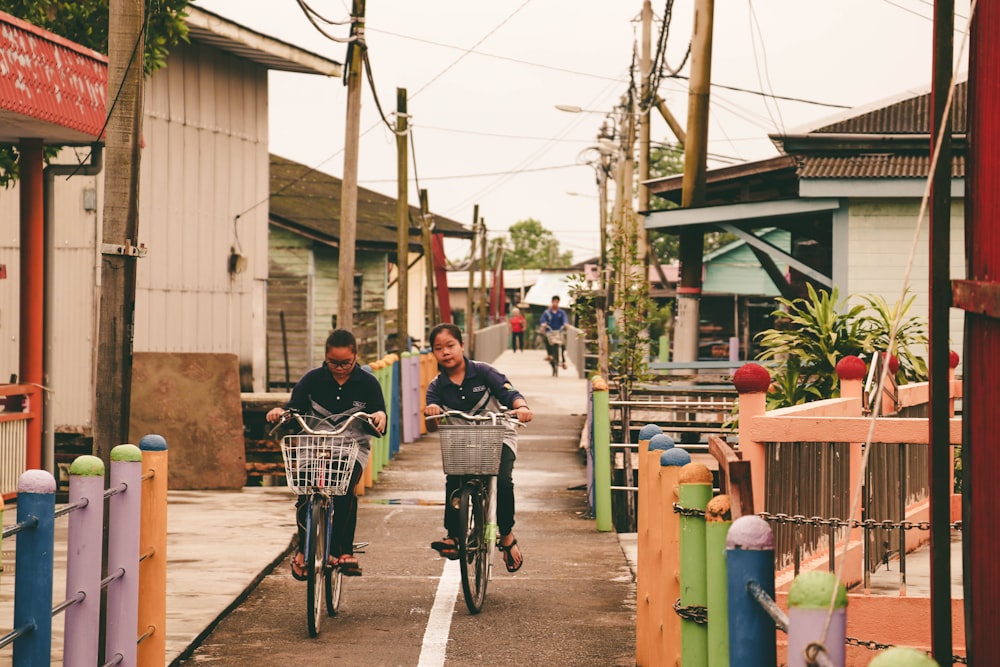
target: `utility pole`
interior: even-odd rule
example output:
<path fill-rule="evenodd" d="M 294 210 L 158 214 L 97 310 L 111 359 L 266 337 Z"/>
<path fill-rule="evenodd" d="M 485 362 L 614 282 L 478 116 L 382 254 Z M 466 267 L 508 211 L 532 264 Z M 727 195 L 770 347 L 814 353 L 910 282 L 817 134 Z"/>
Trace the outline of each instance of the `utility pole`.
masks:
<path fill-rule="evenodd" d="M 360 135 L 360 121 L 363 63 L 363 54 L 365 0 L 353 0 L 351 41 L 348 46 L 346 83 L 348 88 L 345 133 L 344 168 L 341 193 L 340 230 L 338 265 L 338 310 L 337 327 L 350 331 L 353 327 L 355 254 L 356 242 L 357 212 L 358 162 Z"/>
<path fill-rule="evenodd" d="M 689 86 L 688 116 L 684 170 L 682 184 L 682 206 L 686 208 L 703 204 L 705 197 L 708 128 L 714 0 L 696 0 L 691 53 L 691 76 Z M 680 284 L 677 291 L 677 324 L 675 333 L 673 357 L 675 361 L 692 361 L 697 360 L 702 279 L 703 233 L 700 229 L 684 230 L 680 233 L 679 248 L 681 267 Z"/>
<path fill-rule="evenodd" d="M 473 228 L 473 236 L 471 240 L 467 295 L 466 318 L 466 343 L 471 359 L 475 351 L 475 317 L 473 309 L 474 299 L 475 254 L 476 248 L 476 231 L 479 214 L 479 204 L 474 205 L 472 230 Z"/>
<path fill-rule="evenodd" d="M 486 303 L 487 299 L 486 274 L 487 259 L 488 247 L 487 232 L 484 218 L 480 218 L 479 231 L 479 238 L 481 258 L 480 267 L 481 274 L 480 281 L 480 298 L 479 302 L 480 324 L 484 329 L 489 324 L 487 318 L 487 307 Z"/>
<path fill-rule="evenodd" d="M 428 330 L 438 323 L 437 312 L 435 305 L 434 272 L 434 264 L 429 217 L 428 195 L 426 188 L 419 191 L 422 230 L 423 248 L 425 258 L 426 276 L 426 311 L 428 319 Z"/>
<path fill-rule="evenodd" d="M 410 351 L 408 319 L 409 222 L 408 185 L 408 135 L 407 92 L 405 88 L 397 88 L 397 127 L 396 131 L 397 153 L 397 285 L 397 336 L 401 352 Z"/>
<path fill-rule="evenodd" d="M 639 124 L 638 197 L 638 210 L 644 212 L 649 210 L 650 198 L 646 182 L 649 178 L 650 168 L 649 160 L 650 146 L 650 112 L 652 108 L 655 91 L 650 91 L 651 55 L 651 33 L 652 13 L 651 0 L 643 0 L 641 15 L 642 32 L 641 37 L 640 70 L 641 77 L 639 110 L 640 114 Z M 637 233 L 637 254 L 643 267 L 648 266 L 648 232 L 644 226 Z"/>
<path fill-rule="evenodd" d="M 95 390 L 93 440 L 94 453 L 109 465 L 110 451 L 114 446 L 128 442 L 130 407 L 136 276 L 136 263 L 140 255 L 137 242 L 140 148 L 143 108 L 143 69 L 145 10 L 143 0 L 110 0 L 109 13 L 108 102 L 115 101 L 110 109 L 106 133 L 106 152 L 107 160 L 103 220 L 100 303 Z"/>

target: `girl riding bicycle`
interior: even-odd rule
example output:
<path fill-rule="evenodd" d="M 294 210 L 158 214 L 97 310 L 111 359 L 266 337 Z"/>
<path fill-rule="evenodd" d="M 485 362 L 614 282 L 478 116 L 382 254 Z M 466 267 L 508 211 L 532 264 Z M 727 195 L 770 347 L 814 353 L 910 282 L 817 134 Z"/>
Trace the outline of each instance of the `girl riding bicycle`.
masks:
<path fill-rule="evenodd" d="M 444 409 L 458 410 L 471 414 L 484 410 L 497 411 L 507 408 L 514 410 L 520 422 L 531 422 L 532 414 L 525 399 L 511 384 L 504 374 L 489 364 L 468 359 L 464 354 L 462 331 L 452 323 L 436 325 L 430 332 L 429 341 L 440 371 L 439 375 L 431 381 L 427 389 L 425 416 L 440 415 Z M 508 572 L 516 572 L 523 563 L 523 557 L 512 532 L 514 524 L 514 500 L 512 472 L 517 450 L 517 434 L 511 427 L 505 437 L 497 483 L 497 522 L 501 537 L 499 546 Z M 443 521 L 448 535 L 430 545 L 442 556 L 451 559 L 459 558 L 455 538 L 459 531 L 458 510 L 446 501 Z M 450 475 L 446 477 L 446 500 L 458 490 L 458 477 Z M 434 428 L 435 421 L 430 421 L 427 426 Z"/>
<path fill-rule="evenodd" d="M 337 329 L 327 338 L 325 364 L 306 373 L 293 388 L 290 399 L 285 408 L 274 408 L 267 413 L 266 418 L 269 422 L 277 421 L 287 409 L 323 417 L 334 415 L 346 415 L 360 411 L 370 413 L 374 427 L 384 434 L 386 423 L 385 402 L 380 384 L 374 376 L 357 365 L 357 346 L 355 337 L 349 330 Z M 333 497 L 334 512 L 331 551 L 342 573 L 347 576 L 359 576 L 363 573 L 353 552 L 358 506 L 355 489 L 369 457 L 371 435 L 359 429 L 357 436 L 361 444 L 347 494 Z M 298 496 L 296 507 L 299 531 L 299 550 L 293 557 L 291 564 L 293 577 L 298 580 L 306 580 L 305 561 L 302 551 L 304 540 L 304 513 L 307 507 L 308 496 Z"/>

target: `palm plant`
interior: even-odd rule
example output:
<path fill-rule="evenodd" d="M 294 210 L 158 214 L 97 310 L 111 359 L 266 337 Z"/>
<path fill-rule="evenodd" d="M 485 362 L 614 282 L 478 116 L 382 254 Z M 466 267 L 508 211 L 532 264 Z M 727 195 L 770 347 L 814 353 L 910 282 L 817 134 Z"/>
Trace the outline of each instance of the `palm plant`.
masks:
<path fill-rule="evenodd" d="M 866 325 L 872 351 L 892 351 L 899 361 L 899 368 L 896 375 L 897 382 L 901 383 L 926 381 L 928 377 L 928 371 L 925 359 L 914 353 L 913 347 L 926 347 L 929 341 L 923 322 L 916 315 L 903 319 L 917 296 L 904 294 L 904 298 L 891 307 L 882 296 L 862 296 L 871 314 L 866 314 Z M 895 333 L 893 337 L 894 343 L 890 349 L 890 337 L 893 327 L 893 322 L 897 322 Z"/>

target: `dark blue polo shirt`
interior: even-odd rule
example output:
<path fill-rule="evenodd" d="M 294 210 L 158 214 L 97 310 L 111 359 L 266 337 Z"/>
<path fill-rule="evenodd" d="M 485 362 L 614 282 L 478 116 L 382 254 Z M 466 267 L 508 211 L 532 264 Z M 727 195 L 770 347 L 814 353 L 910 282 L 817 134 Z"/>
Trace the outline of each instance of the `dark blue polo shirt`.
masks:
<path fill-rule="evenodd" d="M 511 408 L 514 401 L 518 398 L 523 398 L 522 394 L 515 389 L 505 375 L 489 364 L 466 359 L 466 372 L 462 384 L 456 385 L 444 371 L 431 381 L 427 389 L 426 396 L 427 403 L 472 414 L 485 410 L 496 411 L 505 408 Z"/>

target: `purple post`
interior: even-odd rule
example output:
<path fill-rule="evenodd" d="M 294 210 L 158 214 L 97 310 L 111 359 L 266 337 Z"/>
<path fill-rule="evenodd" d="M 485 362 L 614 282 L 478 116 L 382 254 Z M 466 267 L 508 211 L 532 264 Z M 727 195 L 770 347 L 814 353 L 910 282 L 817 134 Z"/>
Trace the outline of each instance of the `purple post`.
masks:
<path fill-rule="evenodd" d="M 813 662 L 807 655 L 812 644 L 821 644 L 824 648 L 830 663 L 836 667 L 843 667 L 845 663 L 845 641 L 847 596 L 846 589 L 834 573 L 823 571 L 812 571 L 801 574 L 793 581 L 788 594 L 789 621 L 788 636 L 788 663 L 790 667 L 805 667 Z"/>
<path fill-rule="evenodd" d="M 129 667 L 136 665 L 137 653 L 139 554 L 141 515 L 141 498 L 142 454 L 140 449 L 134 445 L 117 445 L 111 452 L 110 489 L 115 490 L 124 485 L 125 489 L 112 496 L 109 505 L 109 532 L 108 541 L 107 576 L 116 578 L 108 584 L 105 659 L 111 663 L 119 654 L 122 658 L 119 664 Z"/>
<path fill-rule="evenodd" d="M 406 352 L 402 355 L 404 386 L 402 400 L 402 407 L 405 416 L 404 427 L 404 442 L 412 442 L 420 437 L 420 355 L 410 352 Z"/>
<path fill-rule="evenodd" d="M 86 505 L 68 514 L 68 528 L 66 572 L 66 598 L 71 599 L 83 593 L 83 600 L 66 609 L 64 645 L 71 650 L 64 650 L 63 667 L 91 667 L 98 663 L 99 649 L 101 578 L 103 539 L 104 481 L 105 469 L 102 459 L 87 455 L 75 458 L 70 468 L 69 501 L 71 505 L 86 500 Z"/>
<path fill-rule="evenodd" d="M 18 481 L 17 523 L 29 525 L 17 535 L 15 562 L 14 629 L 28 629 L 27 633 L 13 640 L 13 667 L 29 667 L 35 665 L 48 665 L 51 659 L 52 601 L 54 540 L 55 480 L 51 474 L 42 470 L 28 470 L 21 474 Z"/>

